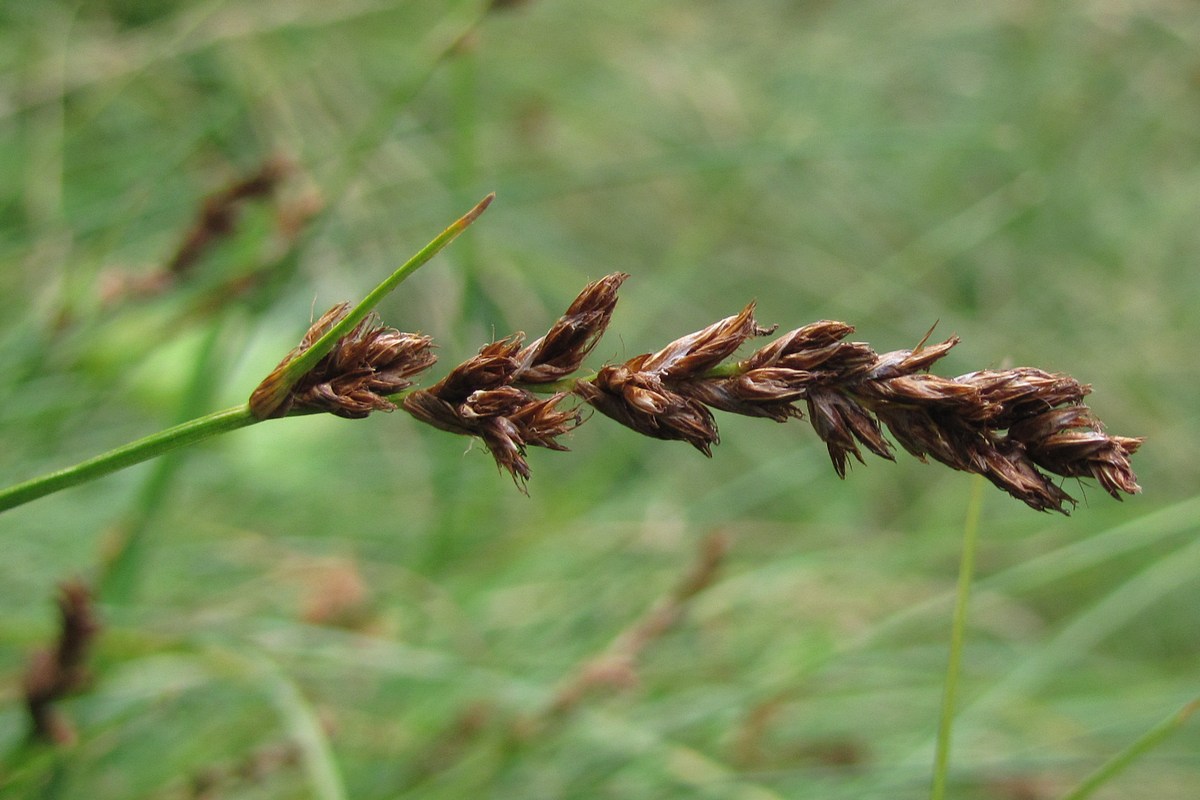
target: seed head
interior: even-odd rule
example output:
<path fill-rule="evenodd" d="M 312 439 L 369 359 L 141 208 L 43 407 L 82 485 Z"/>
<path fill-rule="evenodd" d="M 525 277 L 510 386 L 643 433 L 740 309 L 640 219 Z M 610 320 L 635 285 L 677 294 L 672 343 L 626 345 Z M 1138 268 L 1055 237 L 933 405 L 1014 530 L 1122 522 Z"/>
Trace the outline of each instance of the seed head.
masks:
<path fill-rule="evenodd" d="M 523 492 L 531 473 L 525 457 L 527 445 L 562 451 L 568 449 L 557 439 L 583 422 L 577 409 L 563 410 L 559 405 L 567 396 L 564 392 L 540 399 L 523 386 L 536 386 L 553 382 L 575 373 L 607 328 L 617 301 L 617 291 L 629 275 L 614 273 L 587 285 L 544 336 L 523 347 L 523 334 L 518 333 L 484 346 L 477 355 L 454 368 L 446 377 L 429 388 L 409 394 L 403 407 L 419 420 L 449 432 L 480 437 L 500 467 L 508 471 Z"/>
<path fill-rule="evenodd" d="M 57 640 L 53 646 L 38 650 L 31 656 L 22 679 L 22 689 L 34 736 L 45 741 L 63 744 L 73 740 L 74 732 L 67 720 L 54 707 L 57 701 L 82 687 L 88 680 L 87 659 L 94 640 L 101 628 L 88 586 L 77 579 L 60 584 L 57 602 L 60 620 Z"/>
<path fill-rule="evenodd" d="M 1075 501 L 1045 473 L 1069 477 L 1094 477 L 1112 496 L 1139 491 L 1129 460 L 1143 440 L 1108 436 L 1082 401 L 1091 388 L 1069 377 L 1031 368 L 976 372 L 951 379 L 926 372 L 958 343 L 958 338 L 879 355 L 866 343 L 844 341 L 854 328 L 842 322 L 821 321 L 788 332 L 732 366 L 719 366 L 750 338 L 771 332 L 753 321 L 753 303 L 742 312 L 673 342 L 660 351 L 601 369 L 593 380 L 578 382 L 575 393 L 600 412 L 647 436 L 688 441 L 708 456 L 720 437 L 709 408 L 782 422 L 803 417 L 802 404 L 817 435 L 825 442 L 836 473 L 844 478 L 851 457 L 862 462 L 861 447 L 892 461 L 894 448 L 884 435 L 885 427 L 905 450 L 923 460 L 931 458 L 955 469 L 976 473 L 1036 509 L 1065 511 Z"/>
<path fill-rule="evenodd" d="M 660 439 L 686 441 L 711 458 L 711 447 L 719 442 L 719 435 L 712 414 L 702 403 L 674 391 L 659 374 L 638 370 L 641 356 L 625 364 L 601 368 L 594 380 L 577 382 L 574 391 L 577 396 L 603 414 L 644 435 Z"/>
<path fill-rule="evenodd" d="M 338 341 L 332 350 L 295 384 L 286 398 L 269 416 L 283 416 L 294 407 L 328 412 L 344 418 L 363 418 L 373 411 L 392 411 L 397 406 L 387 397 L 411 386 L 409 378 L 434 365 L 436 358 L 431 351 L 432 341 L 428 336 L 402 332 L 379 324 L 378 316 L 370 315 Z M 282 379 L 284 369 L 290 362 L 308 349 L 348 313 L 350 304 L 342 303 L 333 307 L 311 326 L 298 347 L 290 353 L 251 396 L 251 408 L 255 407 L 255 399 L 269 396 L 269 389 Z"/>

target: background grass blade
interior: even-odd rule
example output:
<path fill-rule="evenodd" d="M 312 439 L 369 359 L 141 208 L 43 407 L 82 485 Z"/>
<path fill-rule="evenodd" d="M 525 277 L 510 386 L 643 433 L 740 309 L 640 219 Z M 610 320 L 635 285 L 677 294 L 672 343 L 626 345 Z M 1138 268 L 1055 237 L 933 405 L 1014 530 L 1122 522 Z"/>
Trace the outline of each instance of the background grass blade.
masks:
<path fill-rule="evenodd" d="M 971 491 L 963 529 L 962 550 L 952 623 L 949 653 L 943 687 L 943 696 L 938 725 L 930 795 L 933 800 L 941 800 L 945 797 L 950 765 L 950 755 L 958 689 L 967 627 L 967 618 L 983 502 L 984 479 L 976 475 L 971 482 Z"/>

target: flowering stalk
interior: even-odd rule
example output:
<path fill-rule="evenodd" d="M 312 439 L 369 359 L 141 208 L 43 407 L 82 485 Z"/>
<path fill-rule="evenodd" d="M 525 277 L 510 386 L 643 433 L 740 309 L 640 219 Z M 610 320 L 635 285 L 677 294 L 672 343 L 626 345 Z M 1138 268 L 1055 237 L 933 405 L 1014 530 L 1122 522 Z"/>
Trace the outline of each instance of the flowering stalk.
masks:
<path fill-rule="evenodd" d="M 662 347 L 582 377 L 575 374 L 608 327 L 625 274 L 616 272 L 588 285 L 546 334 L 526 346 L 521 332 L 488 344 L 427 389 L 411 389 L 413 378 L 434 364 L 431 338 L 382 326 L 371 311 L 381 298 L 471 223 L 493 199 L 491 194 L 354 306 L 336 304 L 313 325 L 300 343 L 254 391 L 247 405 L 182 425 L 63 471 L 0 492 L 0 511 L 203 438 L 274 417 L 325 412 L 352 419 L 400 407 L 419 420 L 443 431 L 477 437 L 523 492 L 531 475 L 527 447 L 566 450 L 561 438 L 584 422 L 583 404 L 650 438 L 685 441 L 709 457 L 720 440 L 713 410 L 783 422 L 806 417 L 827 448 L 836 473 L 844 479 L 850 458 L 863 462 L 862 448 L 890 461 L 895 458 L 885 430 L 911 455 L 980 475 L 1034 509 L 1065 512 L 1076 501 L 1049 476 L 1093 478 L 1114 498 L 1140 491 L 1129 460 L 1143 439 L 1108 435 L 1082 400 L 1091 388 L 1068 376 L 1030 368 L 979 371 L 948 379 L 927 372 L 959 339 L 880 354 L 864 343 L 845 340 L 854 329 L 843 322 L 819 321 L 788 332 L 739 361 L 730 360 L 745 342 L 775 333 L 754 320 L 755 305 Z"/>

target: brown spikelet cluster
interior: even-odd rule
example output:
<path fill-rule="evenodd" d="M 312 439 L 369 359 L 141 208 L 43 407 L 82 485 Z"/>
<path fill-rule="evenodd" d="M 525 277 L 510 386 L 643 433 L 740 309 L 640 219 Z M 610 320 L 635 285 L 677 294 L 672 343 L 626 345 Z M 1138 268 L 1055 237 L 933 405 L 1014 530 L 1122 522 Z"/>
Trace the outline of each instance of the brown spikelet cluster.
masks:
<path fill-rule="evenodd" d="M 593 380 L 579 382 L 575 389 L 577 395 L 604 414 L 645 435 L 661 439 L 686 441 L 709 456 L 719 437 L 714 418 L 702 399 L 689 396 L 688 386 L 734 353 L 741 344 L 751 337 L 769 332 L 755 324 L 752 303 L 740 313 L 675 341 L 656 353 L 638 356 L 622 364 L 603 367 Z"/>
<path fill-rule="evenodd" d="M 582 422 L 578 409 L 559 408 L 568 393 L 554 392 L 544 399 L 533 392 L 576 372 L 609 323 L 617 297 L 617 289 L 628 276 L 618 272 L 588 285 L 546 335 L 523 347 L 522 333 L 484 346 L 477 355 L 452 370 L 445 378 L 427 389 L 415 391 L 405 398 L 404 407 L 416 418 L 444 431 L 479 437 L 500 466 L 509 472 L 522 489 L 531 474 L 525 455 L 529 445 L 562 451 L 568 449 L 557 440 Z"/>
<path fill-rule="evenodd" d="M 437 361 L 432 352 L 432 339 L 423 335 L 403 332 L 384 326 L 372 315 L 362 321 L 294 385 L 284 401 L 265 416 L 282 416 L 294 409 L 328 412 L 341 417 L 354 419 L 365 417 L 373 411 L 392 411 L 397 406 L 386 397 L 412 386 L 410 378 L 432 366 Z M 288 354 L 252 396 L 251 407 L 290 362 L 309 348 L 349 313 L 349 303 L 340 303 L 330 309 L 310 327 L 298 347 Z"/>
<path fill-rule="evenodd" d="M 784 333 L 738 362 L 732 356 L 748 341 L 775 333 L 754 320 L 755 304 L 653 352 L 602 367 L 593 376 L 573 377 L 608 327 L 625 273 L 616 273 L 589 284 L 544 336 L 525 346 L 521 332 L 491 343 L 429 388 L 412 391 L 403 398 L 403 408 L 419 420 L 444 431 L 477 437 L 523 491 L 531 473 L 525 454 L 528 445 L 564 451 L 560 438 L 583 422 L 579 406 L 566 407 L 569 395 L 644 436 L 687 442 L 709 457 L 720 438 L 713 410 L 783 422 L 806 417 L 827 448 L 836 473 L 844 478 L 851 458 L 863 462 L 862 448 L 891 461 L 894 448 L 885 431 L 910 454 L 982 476 L 1035 509 L 1065 511 L 1076 502 L 1051 476 L 1094 479 L 1114 498 L 1140 491 L 1130 461 L 1143 440 L 1109 435 L 1083 401 L 1091 388 L 1068 376 L 1030 368 L 979 371 L 951 378 L 929 374 L 928 369 L 958 343 L 958 339 L 880 354 L 864 343 L 846 340 L 854 328 L 843 322 L 821 321 Z M 361 324 L 292 389 L 282 406 L 264 414 L 277 417 L 294 408 L 318 410 L 353 418 L 392 408 L 412 376 L 433 364 L 429 338 L 381 327 L 373 320 Z M 273 376 L 347 314 L 343 304 L 327 311 Z M 272 396 L 270 376 L 251 398 Z"/>
<path fill-rule="evenodd" d="M 85 685 L 88 679 L 86 660 L 93 641 L 100 628 L 92 603 L 90 589 L 79 580 L 62 583 L 57 600 L 60 620 L 57 642 L 51 647 L 37 651 L 31 657 L 23 677 L 22 686 L 33 737 L 44 742 L 60 744 L 68 743 L 75 737 L 71 726 L 55 707 L 56 702 Z"/>
<path fill-rule="evenodd" d="M 602 368 L 593 380 L 579 382 L 575 393 L 602 413 L 647 436 L 687 441 L 707 455 L 720 439 L 709 408 L 782 422 L 807 415 L 813 428 L 827 446 L 836 472 L 844 478 L 850 456 L 862 462 L 861 447 L 892 461 L 892 446 L 883 434 L 885 427 L 905 449 L 922 460 L 930 457 L 956 469 L 979 474 L 1035 509 L 1063 511 L 1075 501 L 1045 473 L 1068 477 L 1094 477 L 1112 497 L 1139 491 L 1129 459 L 1143 440 L 1109 435 L 1081 400 L 1091 389 L 1066 376 L 1031 368 L 977 372 L 950 379 L 925 372 L 959 341 L 955 336 L 942 343 L 879 355 L 865 343 L 844 341 L 854 328 L 841 322 L 822 321 L 788 332 L 737 364 L 717 366 L 750 337 L 771 333 L 756 324 L 751 303 L 739 314 L 676 341 L 654 354 L 638 356 L 622 364 Z"/>

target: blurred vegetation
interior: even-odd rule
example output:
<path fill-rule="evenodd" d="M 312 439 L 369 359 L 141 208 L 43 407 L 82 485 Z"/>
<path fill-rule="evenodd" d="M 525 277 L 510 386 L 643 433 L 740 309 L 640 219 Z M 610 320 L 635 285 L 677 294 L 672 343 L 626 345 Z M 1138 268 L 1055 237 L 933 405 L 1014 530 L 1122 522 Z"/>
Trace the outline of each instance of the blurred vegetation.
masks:
<path fill-rule="evenodd" d="M 1054 798 L 1196 695 L 1200 659 L 1198 339 L 1200 335 L 1200 18 L 1188 3 L 716 2 L 386 2 L 7 2 L 0 16 L 0 475 L 5 485 L 74 462 L 196 414 L 240 403 L 326 306 L 361 295 L 488 190 L 499 194 L 488 215 L 381 307 L 388 323 L 434 335 L 445 369 L 494 336 L 544 330 L 587 280 L 618 269 L 632 274 L 596 362 L 645 352 L 757 300 L 763 323 L 846 319 L 879 351 L 913 346 L 932 324 L 965 340 L 938 368 L 944 375 L 1020 363 L 1070 373 L 1096 387 L 1090 403 L 1114 433 L 1149 437 L 1135 462 L 1146 493 L 1119 505 L 1091 486 L 1073 517 L 1040 515 L 996 491 L 988 492 L 950 779 L 954 798 Z M 859 466 L 840 483 L 811 429 L 722 416 L 723 442 L 710 462 L 683 444 L 648 441 L 597 417 L 571 438 L 572 453 L 533 452 L 530 498 L 518 493 L 483 450 L 394 413 L 356 422 L 321 417 L 270 422 L 0 516 L 0 795 L 49 798 L 566 797 L 910 798 L 926 796 L 969 477 L 907 459 Z M 75 743 L 30 746 L 20 680 L 28 654 L 55 637 L 55 586 L 74 575 L 100 586 L 103 623 L 86 689 L 61 704 Z M 277 156 L 293 166 L 273 196 L 245 204 L 236 231 L 164 291 L 139 293 L 176 253 L 205 200 Z M 1192 798 L 1200 781 L 1200 731 L 1193 722 L 1101 790 L 1097 797 Z M 677 617 L 630 656 L 620 638 L 672 597 L 711 541 L 727 548 L 710 584 L 683 600 Z"/>

